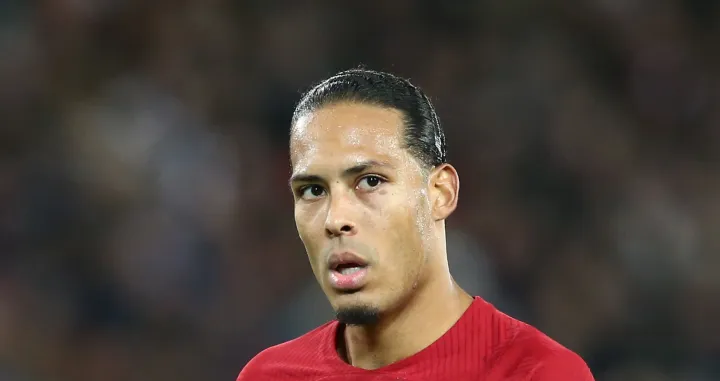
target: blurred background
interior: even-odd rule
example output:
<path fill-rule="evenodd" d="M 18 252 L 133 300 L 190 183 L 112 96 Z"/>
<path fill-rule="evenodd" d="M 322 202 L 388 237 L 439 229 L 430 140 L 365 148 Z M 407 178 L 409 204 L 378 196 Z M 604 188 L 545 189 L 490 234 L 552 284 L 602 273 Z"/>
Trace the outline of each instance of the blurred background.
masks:
<path fill-rule="evenodd" d="M 233 380 L 248 360 L 265 347 L 293 338 L 333 317 L 313 277 L 294 227 L 287 147 L 289 119 L 302 90 L 331 74 L 361 64 L 409 77 L 433 98 L 448 136 L 450 161 L 459 169 L 462 185 L 460 207 L 448 224 L 450 263 L 459 284 L 514 316 L 535 325 L 585 358 L 599 380 L 720 380 L 720 20 L 720 2 L 711 0 L 442 1 L 368 0 L 359 2 L 250 0 L 154 1 L 130 0 L 2 0 L 0 8 L 0 381 Z"/>

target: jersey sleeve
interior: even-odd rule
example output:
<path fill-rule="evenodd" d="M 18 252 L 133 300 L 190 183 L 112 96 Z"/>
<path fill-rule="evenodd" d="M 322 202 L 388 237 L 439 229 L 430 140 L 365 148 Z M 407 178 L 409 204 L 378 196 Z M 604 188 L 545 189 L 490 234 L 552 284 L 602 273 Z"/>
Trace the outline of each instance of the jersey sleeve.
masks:
<path fill-rule="evenodd" d="M 589 368 L 583 359 L 575 353 L 568 351 L 563 351 L 547 359 L 540 364 L 526 381 L 594 381 L 594 378 Z"/>
<path fill-rule="evenodd" d="M 247 363 L 245 367 L 241 370 L 236 380 L 237 381 L 243 381 L 256 380 L 260 381 L 265 380 L 266 376 L 265 372 L 263 370 L 263 365 L 264 361 L 261 356 L 257 356 Z"/>
<path fill-rule="evenodd" d="M 283 374 L 284 369 L 283 366 L 284 362 L 281 360 L 283 356 L 278 347 L 271 347 L 259 353 L 246 364 L 240 372 L 236 380 L 237 381 L 266 381 L 275 380 L 282 381 L 287 379 Z"/>

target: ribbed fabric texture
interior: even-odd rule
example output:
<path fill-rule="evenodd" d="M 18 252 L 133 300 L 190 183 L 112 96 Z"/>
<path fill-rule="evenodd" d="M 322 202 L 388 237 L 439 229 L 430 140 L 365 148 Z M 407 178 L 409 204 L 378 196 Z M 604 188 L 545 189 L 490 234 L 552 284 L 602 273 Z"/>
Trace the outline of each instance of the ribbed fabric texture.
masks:
<path fill-rule="evenodd" d="M 593 377 L 584 361 L 576 354 L 554 341 L 531 326 L 505 315 L 477 296 L 472 304 L 457 323 L 437 341 L 418 353 L 410 357 L 376 370 L 366 370 L 354 367 L 342 361 L 335 349 L 335 338 L 339 323 L 334 320 L 294 340 L 266 349 L 250 361 L 241 372 L 237 381 L 291 381 L 300 380 L 333 381 L 347 380 L 352 381 L 442 381 L 593 381 Z"/>

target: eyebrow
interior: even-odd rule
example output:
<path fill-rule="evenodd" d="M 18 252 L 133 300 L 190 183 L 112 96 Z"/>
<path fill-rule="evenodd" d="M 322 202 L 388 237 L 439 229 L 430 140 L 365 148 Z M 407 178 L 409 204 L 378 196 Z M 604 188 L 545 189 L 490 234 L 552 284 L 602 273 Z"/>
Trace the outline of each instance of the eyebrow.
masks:
<path fill-rule="evenodd" d="M 343 170 L 341 176 L 344 177 L 350 177 L 366 171 L 371 168 L 377 167 L 394 168 L 390 163 L 373 160 L 365 160 L 367 161 L 362 161 L 350 167 Z M 289 183 L 290 184 L 298 182 L 307 183 L 322 182 L 323 180 L 322 176 L 311 174 L 298 173 L 291 176 Z"/>

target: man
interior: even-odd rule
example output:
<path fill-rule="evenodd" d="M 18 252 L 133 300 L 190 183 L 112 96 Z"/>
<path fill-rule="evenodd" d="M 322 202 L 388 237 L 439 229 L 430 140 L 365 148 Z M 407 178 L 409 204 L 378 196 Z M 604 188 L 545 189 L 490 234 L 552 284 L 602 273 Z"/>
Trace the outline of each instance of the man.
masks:
<path fill-rule="evenodd" d="M 292 172 L 290 182 L 295 202 L 295 219 L 298 233 L 306 249 L 313 272 L 338 318 L 292 341 L 266 349 L 249 362 L 239 375 L 238 381 L 291 380 L 449 380 L 487 380 L 590 381 L 594 378 L 581 358 L 532 327 L 503 314 L 481 298 L 469 295 L 457 284 L 449 272 L 444 222 L 457 207 L 460 180 L 454 167 L 447 163 L 445 136 L 433 106 L 423 92 L 408 81 L 384 72 L 356 69 L 340 73 L 318 84 L 301 98 L 292 119 L 290 145 Z"/>

